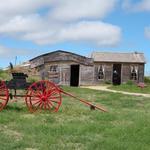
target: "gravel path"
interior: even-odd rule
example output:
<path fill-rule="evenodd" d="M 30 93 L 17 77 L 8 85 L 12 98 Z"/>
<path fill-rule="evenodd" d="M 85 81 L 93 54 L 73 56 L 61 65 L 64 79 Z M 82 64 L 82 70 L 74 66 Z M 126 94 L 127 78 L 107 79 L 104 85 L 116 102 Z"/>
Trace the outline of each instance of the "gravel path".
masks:
<path fill-rule="evenodd" d="M 108 86 L 83 86 L 81 87 L 86 88 L 98 90 L 111 92 L 116 93 L 120 93 L 124 94 L 129 95 L 139 96 L 150 97 L 150 94 L 136 93 L 127 92 L 123 91 L 120 91 L 108 89 Z"/>

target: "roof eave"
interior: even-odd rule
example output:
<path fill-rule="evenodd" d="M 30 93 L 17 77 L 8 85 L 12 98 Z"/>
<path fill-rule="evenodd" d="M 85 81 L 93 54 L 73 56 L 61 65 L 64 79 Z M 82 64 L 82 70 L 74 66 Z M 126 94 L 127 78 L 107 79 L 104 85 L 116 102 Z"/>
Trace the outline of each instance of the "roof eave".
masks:
<path fill-rule="evenodd" d="M 146 62 L 131 62 L 119 61 L 95 61 L 94 59 L 94 63 L 135 63 L 146 64 Z"/>

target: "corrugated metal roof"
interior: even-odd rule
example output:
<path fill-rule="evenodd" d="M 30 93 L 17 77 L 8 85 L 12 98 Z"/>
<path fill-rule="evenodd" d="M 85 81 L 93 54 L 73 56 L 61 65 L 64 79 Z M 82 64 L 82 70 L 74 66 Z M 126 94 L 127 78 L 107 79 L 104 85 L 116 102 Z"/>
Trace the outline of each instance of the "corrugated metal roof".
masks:
<path fill-rule="evenodd" d="M 93 57 L 94 62 L 119 62 L 134 63 L 146 63 L 146 61 L 143 53 L 133 52 L 135 53 L 124 53 L 108 52 L 93 52 L 91 55 L 92 59 Z"/>

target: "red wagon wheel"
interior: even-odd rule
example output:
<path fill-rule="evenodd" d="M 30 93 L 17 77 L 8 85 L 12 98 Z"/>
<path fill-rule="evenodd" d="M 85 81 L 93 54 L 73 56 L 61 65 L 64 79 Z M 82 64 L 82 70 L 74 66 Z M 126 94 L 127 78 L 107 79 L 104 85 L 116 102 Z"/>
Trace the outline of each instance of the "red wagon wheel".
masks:
<path fill-rule="evenodd" d="M 47 110 L 51 112 L 57 112 L 60 106 L 62 101 L 61 92 L 59 88 L 55 84 L 48 81 L 43 80 L 34 83 L 28 88 L 25 100 L 26 102 L 26 104 L 30 112 L 34 112 L 38 110 Z"/>
<path fill-rule="evenodd" d="M 9 99 L 9 94 L 8 90 L 4 81 L 0 81 L 0 111 L 4 109 L 4 108 L 7 104 Z"/>

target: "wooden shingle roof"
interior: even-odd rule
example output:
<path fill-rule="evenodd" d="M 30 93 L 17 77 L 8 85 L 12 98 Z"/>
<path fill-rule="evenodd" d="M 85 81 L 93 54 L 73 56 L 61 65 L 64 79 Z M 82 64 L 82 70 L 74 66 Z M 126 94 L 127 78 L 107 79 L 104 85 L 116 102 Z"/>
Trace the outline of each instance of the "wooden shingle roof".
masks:
<path fill-rule="evenodd" d="M 94 52 L 91 54 L 91 58 L 93 58 L 94 62 L 117 62 L 132 63 L 146 63 L 146 61 L 143 53 L 133 52 L 135 53 L 119 53 L 113 52 L 115 53 L 111 52 Z"/>

